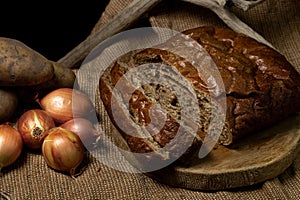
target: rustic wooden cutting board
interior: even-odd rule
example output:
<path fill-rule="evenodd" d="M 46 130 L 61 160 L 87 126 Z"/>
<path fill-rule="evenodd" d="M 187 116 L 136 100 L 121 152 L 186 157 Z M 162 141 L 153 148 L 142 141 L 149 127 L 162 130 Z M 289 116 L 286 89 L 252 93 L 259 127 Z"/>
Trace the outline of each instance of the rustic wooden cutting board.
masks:
<path fill-rule="evenodd" d="M 286 170 L 292 163 L 300 151 L 300 113 L 281 122 L 276 125 L 265 130 L 254 134 L 229 147 L 217 146 L 209 155 L 202 159 L 200 159 L 196 156 L 190 159 L 189 163 L 182 165 L 178 164 L 173 164 L 158 171 L 146 173 L 146 174 L 159 182 L 173 186 L 178 187 L 196 190 L 221 190 L 241 187 L 253 185 L 274 178 Z M 120 144 L 124 141 L 119 138 L 119 134 L 116 129 L 113 129 L 113 136 L 123 149 L 126 144 Z M 130 163 L 133 159 L 128 157 Z"/>

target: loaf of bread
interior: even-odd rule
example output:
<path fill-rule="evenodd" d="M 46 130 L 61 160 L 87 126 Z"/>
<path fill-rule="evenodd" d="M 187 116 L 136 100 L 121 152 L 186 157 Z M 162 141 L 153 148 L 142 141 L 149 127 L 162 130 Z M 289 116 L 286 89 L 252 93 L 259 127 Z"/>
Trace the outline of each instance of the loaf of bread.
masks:
<path fill-rule="evenodd" d="M 193 64 L 180 56 L 171 52 L 166 48 L 149 48 L 130 52 L 122 56 L 109 67 L 100 78 L 100 95 L 112 123 L 120 133 L 132 152 L 138 153 L 157 152 L 157 156 L 167 159 L 173 156 L 180 156 L 184 146 L 189 145 L 185 154 L 199 148 L 206 134 L 213 109 L 215 117 L 225 118 L 225 123 L 218 141 L 222 145 L 229 145 L 236 142 L 243 137 L 268 127 L 294 113 L 300 111 L 300 76 L 284 56 L 275 50 L 251 38 L 228 29 L 209 26 L 205 26 L 185 31 L 183 33 L 199 43 L 208 53 L 215 63 L 224 84 L 224 91 L 213 96 L 205 86 L 207 80 L 202 80 Z M 138 66 L 152 63 L 165 64 L 161 66 L 170 66 L 184 77 L 190 83 L 197 97 L 199 109 L 199 122 L 196 134 L 190 132 L 189 128 L 180 122 L 183 117 L 181 113 L 182 109 L 174 92 L 160 83 L 152 83 L 143 85 L 136 90 L 129 82 L 123 81 L 117 88 L 127 92 L 114 93 L 116 85 L 128 71 Z M 167 74 L 173 79 L 167 70 L 162 69 L 159 76 Z M 218 101 L 225 98 L 226 110 Z M 143 77 L 149 80 L 149 73 Z M 183 48 L 178 46 L 173 45 L 173 48 Z M 168 147 L 166 153 L 166 148 L 162 151 L 162 147 Z M 172 38 L 165 45 L 172 42 Z M 190 116 L 185 114 L 186 119 Z M 151 64 L 148 69 L 151 71 Z M 153 75 L 158 76 L 154 71 Z"/>

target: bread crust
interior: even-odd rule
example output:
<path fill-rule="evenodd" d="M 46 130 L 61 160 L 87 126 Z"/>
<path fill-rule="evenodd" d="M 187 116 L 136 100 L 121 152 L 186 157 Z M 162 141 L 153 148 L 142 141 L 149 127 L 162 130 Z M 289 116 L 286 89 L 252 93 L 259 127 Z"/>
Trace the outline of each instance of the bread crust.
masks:
<path fill-rule="evenodd" d="M 188 35 L 202 45 L 210 55 L 216 64 L 224 81 L 227 99 L 227 112 L 226 121 L 231 129 L 232 141 L 224 142 L 227 145 L 236 141 L 240 138 L 246 135 L 267 127 L 292 114 L 299 111 L 300 89 L 300 77 L 298 73 L 282 54 L 267 46 L 258 42 L 255 40 L 242 34 L 239 34 L 228 29 L 207 26 L 185 31 L 184 34 Z"/>
<path fill-rule="evenodd" d="M 213 107 L 203 103 L 207 101 L 208 103 L 217 102 L 219 98 L 226 98 L 227 105 L 226 109 L 225 125 L 218 141 L 219 144 L 228 145 L 237 142 L 240 138 L 269 126 L 300 110 L 300 75 L 286 59 L 283 55 L 267 46 L 251 38 L 228 29 L 209 26 L 204 26 L 182 32 L 198 42 L 210 55 L 217 67 L 223 80 L 225 88 L 225 92 L 212 97 L 205 87 L 206 81 L 201 80 L 191 63 L 170 51 L 157 48 L 151 48 L 133 51 L 121 57 L 106 70 L 100 79 L 100 95 L 109 116 L 113 123 L 127 142 L 132 151 L 138 153 L 151 152 L 170 144 L 169 150 L 177 157 L 180 153 L 180 146 L 187 143 L 193 138 L 187 152 L 197 149 L 205 136 L 210 118 L 211 111 Z M 154 135 L 148 133 L 156 128 L 143 129 L 143 134 L 149 135 L 151 139 L 146 139 L 132 136 L 126 131 L 141 132 L 130 126 L 132 120 L 140 126 L 146 126 L 151 123 L 150 116 L 150 109 L 161 100 L 154 95 L 163 96 L 163 94 L 156 91 L 152 96 L 148 90 L 143 87 L 131 94 L 120 95 L 121 100 L 114 106 L 120 109 L 119 112 L 124 112 L 123 102 L 129 102 L 129 108 L 132 118 L 124 120 L 128 127 L 127 131 L 119 129 L 112 111 L 112 90 L 124 74 L 130 69 L 146 63 L 159 63 L 168 65 L 173 67 L 191 83 L 197 95 L 200 111 L 199 115 L 205 115 L 201 118 L 196 137 L 186 131 L 184 135 L 179 136 L 180 140 L 173 140 L 177 133 L 180 126 L 178 122 L 180 115 L 172 114 L 172 109 L 177 111 L 178 105 L 170 108 L 167 106 L 155 111 L 159 117 L 159 112 L 165 113 L 166 121 L 161 130 Z M 164 101 L 171 103 L 177 99 L 170 96 L 174 94 L 169 93 L 170 99 Z M 150 88 L 161 87 L 153 84 Z M 122 86 L 130 88 L 130 83 Z M 119 115 L 124 116 L 124 113 Z"/>

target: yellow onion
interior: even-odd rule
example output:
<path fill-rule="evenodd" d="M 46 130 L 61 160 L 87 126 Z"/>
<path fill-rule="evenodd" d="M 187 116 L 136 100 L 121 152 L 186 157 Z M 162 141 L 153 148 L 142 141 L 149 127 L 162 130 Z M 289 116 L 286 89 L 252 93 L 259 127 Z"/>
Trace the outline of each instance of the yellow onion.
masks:
<path fill-rule="evenodd" d="M 18 131 L 19 131 L 26 146 L 32 149 L 37 149 L 41 148 L 43 140 L 44 139 L 46 135 L 46 131 L 50 129 L 55 127 L 55 125 L 54 121 L 50 115 L 45 111 L 40 109 L 33 109 L 27 111 L 21 115 L 21 116 L 18 120 L 17 125 Z"/>
<path fill-rule="evenodd" d="M 96 130 L 93 124 L 90 120 L 83 118 L 75 118 L 68 121 L 61 125 L 59 126 L 61 127 L 71 131 L 77 134 L 80 138 L 83 143 L 87 149 L 91 149 L 95 146 L 94 145 L 101 134 L 101 132 Z"/>
<path fill-rule="evenodd" d="M 49 130 L 47 135 L 42 145 L 42 153 L 48 166 L 58 171 L 64 172 L 68 172 L 73 178 L 76 174 L 76 168 L 80 165 L 84 158 L 84 147 L 78 135 L 73 132 L 63 128 L 59 127 L 54 128 Z"/>
<path fill-rule="evenodd" d="M 54 90 L 49 93 L 42 98 L 39 103 L 42 109 L 46 111 L 53 118 L 55 122 L 59 123 L 63 123 L 77 117 L 87 117 L 93 110 L 93 105 L 89 98 L 82 92 L 78 90 L 70 88 L 60 88 L 55 90 Z M 77 99 L 74 102 L 73 99 Z"/>
<path fill-rule="evenodd" d="M 0 126 L 0 171 L 2 170 L 1 169 L 8 166 L 12 164 L 17 160 L 21 153 L 22 152 L 23 144 L 22 138 L 20 134 L 16 129 L 9 125 L 3 124 L 1 125 Z"/>

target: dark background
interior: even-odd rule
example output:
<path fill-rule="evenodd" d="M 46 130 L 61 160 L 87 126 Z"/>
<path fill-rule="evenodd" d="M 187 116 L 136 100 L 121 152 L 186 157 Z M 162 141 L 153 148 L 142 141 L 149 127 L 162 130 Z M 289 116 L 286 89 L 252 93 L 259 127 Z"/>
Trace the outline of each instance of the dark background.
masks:
<path fill-rule="evenodd" d="M 55 61 L 59 59 L 85 39 L 90 33 L 92 29 L 100 17 L 106 6 L 109 0 L 70 1 L 56 0 L 32 1 L 34 0 L 20 1 L 11 0 L 5 2 L 2 1 L 0 5 L 0 37 L 7 37 L 19 40 L 26 44 L 28 46 L 42 54 L 49 59 Z"/>

